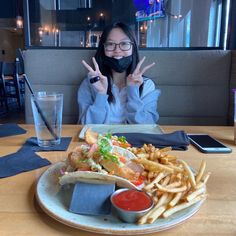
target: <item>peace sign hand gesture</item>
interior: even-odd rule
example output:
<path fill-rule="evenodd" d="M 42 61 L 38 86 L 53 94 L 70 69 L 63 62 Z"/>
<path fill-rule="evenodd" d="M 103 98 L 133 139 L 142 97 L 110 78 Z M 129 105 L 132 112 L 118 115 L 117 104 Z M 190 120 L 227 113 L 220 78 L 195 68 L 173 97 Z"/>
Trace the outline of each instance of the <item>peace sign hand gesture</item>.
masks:
<path fill-rule="evenodd" d="M 92 84 L 96 89 L 99 93 L 105 94 L 107 93 L 108 83 L 107 77 L 102 75 L 101 73 L 98 65 L 95 58 L 93 56 L 92 60 L 95 68 L 95 70 L 90 66 L 83 60 L 82 59 L 82 64 L 87 68 L 89 72 L 88 74 L 88 78 L 90 79 L 94 77 L 99 77 L 97 81 Z"/>
<path fill-rule="evenodd" d="M 141 70 L 141 66 L 146 58 L 147 57 L 143 57 L 141 61 L 140 60 L 136 67 L 133 73 L 134 74 L 129 74 L 127 78 L 127 85 L 138 85 L 140 86 L 143 82 L 143 74 L 150 68 L 156 64 L 154 62 L 146 66 Z"/>

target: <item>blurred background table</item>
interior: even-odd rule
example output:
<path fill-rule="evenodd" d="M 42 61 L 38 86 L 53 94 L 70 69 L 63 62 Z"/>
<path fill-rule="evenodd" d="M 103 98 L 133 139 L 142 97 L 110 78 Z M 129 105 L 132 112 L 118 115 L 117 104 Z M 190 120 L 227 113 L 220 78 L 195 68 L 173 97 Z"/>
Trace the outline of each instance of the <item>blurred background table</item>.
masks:
<path fill-rule="evenodd" d="M 188 151 L 174 151 L 173 153 L 186 161 L 195 168 L 198 168 L 202 159 L 205 159 L 207 163 L 207 171 L 213 172 L 208 183 L 208 193 L 209 195 L 207 200 L 196 214 L 182 224 L 166 231 L 149 234 L 148 235 L 168 236 L 169 235 L 190 235 L 194 236 L 203 235 L 236 235 L 236 146 L 233 141 L 233 127 L 207 126 L 161 126 L 166 133 L 178 130 L 184 130 L 189 133 L 207 133 L 211 135 L 232 148 L 233 152 L 229 154 L 202 154 L 191 145 Z M 0 179 L 0 235 L 77 235 L 86 236 L 98 234 L 87 232 L 69 227 L 56 221 L 41 210 L 35 198 L 35 188 L 39 177 L 49 166 L 43 168 L 19 174 L 11 177 Z M 78 135 L 82 127 L 78 125 L 63 125 L 62 136 L 72 136 L 71 144 L 66 152 L 40 152 L 39 155 L 49 160 L 53 163 L 63 160 L 67 157 L 69 151 L 79 144 Z M 28 137 L 35 136 L 34 125 L 20 125 L 22 128 L 27 129 L 27 133 L 22 135 L 0 138 L 0 157 L 17 151 Z"/>

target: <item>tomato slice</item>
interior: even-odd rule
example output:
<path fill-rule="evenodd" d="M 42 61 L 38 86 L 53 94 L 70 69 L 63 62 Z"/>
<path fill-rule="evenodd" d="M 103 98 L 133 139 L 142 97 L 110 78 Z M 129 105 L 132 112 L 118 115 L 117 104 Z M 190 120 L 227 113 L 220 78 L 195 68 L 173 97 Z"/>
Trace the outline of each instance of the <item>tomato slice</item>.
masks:
<path fill-rule="evenodd" d="M 118 141 L 112 140 L 112 144 L 115 146 L 120 146 L 120 143 Z"/>
<path fill-rule="evenodd" d="M 131 144 L 127 143 L 120 143 L 120 147 L 125 148 L 131 147 Z"/>
<path fill-rule="evenodd" d="M 144 182 L 144 177 L 140 175 L 139 176 L 136 180 L 132 180 L 131 183 L 132 183 L 136 186 L 142 185 Z"/>
<path fill-rule="evenodd" d="M 119 156 L 120 163 L 121 162 L 125 164 L 126 162 L 127 161 L 125 156 Z"/>
<path fill-rule="evenodd" d="M 118 147 L 126 148 L 131 147 L 131 144 L 127 143 L 129 142 L 124 143 L 114 140 L 112 140 L 112 144 L 115 146 L 120 146 Z"/>

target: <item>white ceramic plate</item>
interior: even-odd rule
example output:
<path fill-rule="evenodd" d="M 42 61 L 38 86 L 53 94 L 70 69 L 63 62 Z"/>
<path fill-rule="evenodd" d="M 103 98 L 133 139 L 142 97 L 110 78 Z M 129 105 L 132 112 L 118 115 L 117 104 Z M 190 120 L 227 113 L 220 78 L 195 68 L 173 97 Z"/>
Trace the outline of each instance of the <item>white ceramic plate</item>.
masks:
<path fill-rule="evenodd" d="M 145 133 L 158 134 L 162 134 L 163 132 L 163 131 L 158 125 L 150 124 L 135 124 L 123 125 L 125 124 L 119 125 L 113 125 L 95 124 L 89 124 L 84 126 L 79 135 L 79 138 L 84 139 L 84 134 L 88 127 L 90 127 L 92 131 L 99 132 L 97 133 L 103 134 L 108 132 L 113 133 Z"/>
<path fill-rule="evenodd" d="M 115 215 L 101 216 L 90 216 L 75 214 L 68 211 L 68 209 L 72 192 L 72 187 L 67 185 L 61 188 L 58 183 L 58 177 L 60 168 L 64 165 L 62 162 L 60 162 L 53 165 L 42 174 L 37 184 L 36 192 L 36 196 L 39 203 L 42 208 L 48 215 L 64 224 L 68 225 L 72 227 L 91 232 L 99 233 L 104 234 L 134 235 L 139 234 L 145 234 L 162 231 L 173 227 L 183 222 L 189 218 L 198 211 L 203 201 L 201 201 L 192 206 L 177 213 L 173 215 L 167 219 L 160 219 L 152 224 L 137 225 L 135 224 L 125 223 L 119 220 Z"/>

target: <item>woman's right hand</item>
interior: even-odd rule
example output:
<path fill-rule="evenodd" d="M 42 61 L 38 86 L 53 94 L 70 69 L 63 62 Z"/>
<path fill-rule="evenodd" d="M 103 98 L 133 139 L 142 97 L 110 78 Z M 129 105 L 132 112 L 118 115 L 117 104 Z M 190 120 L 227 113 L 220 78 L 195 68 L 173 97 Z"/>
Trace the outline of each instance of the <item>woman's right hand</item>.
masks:
<path fill-rule="evenodd" d="M 96 82 L 92 84 L 99 93 L 105 94 L 107 93 L 108 83 L 107 77 L 102 75 L 100 71 L 100 70 L 95 58 L 93 56 L 92 60 L 95 68 L 95 70 L 90 66 L 83 60 L 82 59 L 82 64 L 87 68 L 89 72 L 88 74 L 88 78 L 90 79 L 94 77 L 99 76 L 100 79 Z"/>

